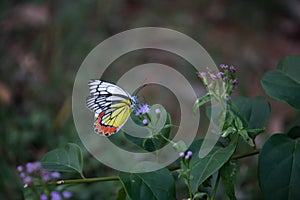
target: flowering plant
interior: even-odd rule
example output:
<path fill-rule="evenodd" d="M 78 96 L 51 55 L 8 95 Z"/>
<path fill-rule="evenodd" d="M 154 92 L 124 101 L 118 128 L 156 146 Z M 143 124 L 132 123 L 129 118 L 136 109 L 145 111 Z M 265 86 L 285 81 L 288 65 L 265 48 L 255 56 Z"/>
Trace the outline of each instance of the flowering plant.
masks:
<path fill-rule="evenodd" d="M 172 124 L 170 116 L 162 106 L 142 104 L 131 117 L 136 124 L 147 128 L 151 133 L 150 137 L 139 139 L 125 135 L 121 130 L 118 134 L 145 151 L 152 152 L 163 147 L 170 142 L 179 157 L 176 162 L 169 166 L 153 172 L 143 173 L 132 173 L 118 172 L 116 176 L 85 178 L 83 174 L 83 157 L 81 149 L 78 145 L 69 143 L 64 147 L 53 150 L 44 155 L 40 162 L 28 163 L 24 166 L 17 167 L 17 171 L 26 190 L 25 197 L 29 199 L 63 199 L 74 198 L 73 194 L 63 186 L 106 181 L 117 181 L 121 182 L 117 199 L 174 199 L 178 198 L 189 199 L 216 199 L 218 188 L 221 181 L 227 196 L 231 199 L 237 199 L 235 189 L 235 182 L 238 172 L 238 165 L 237 160 L 259 154 L 258 173 L 258 179 L 262 193 L 265 199 L 298 199 L 299 191 L 296 187 L 300 181 L 298 174 L 300 152 L 299 137 L 300 129 L 297 125 L 285 134 L 274 134 L 266 142 L 261 149 L 257 149 L 255 142 L 256 136 L 264 132 L 270 113 L 270 106 L 267 100 L 262 97 L 248 98 L 231 96 L 238 84 L 236 73 L 237 69 L 231 65 L 220 64 L 220 72 L 205 71 L 197 73 L 207 91 L 205 95 L 195 100 L 194 111 L 197 112 L 199 108 L 212 101 L 206 108 L 206 114 L 217 129 L 212 133 L 220 138 L 205 157 L 199 157 L 200 148 L 206 139 L 195 140 L 189 147 L 182 141 L 172 142 L 171 128 L 176 126 Z M 299 68 L 300 56 L 285 57 L 279 64 L 276 70 L 265 74 L 261 81 L 264 90 L 273 99 L 287 103 L 296 109 L 300 109 L 300 72 Z M 63 179 L 60 173 L 77 172 L 81 178 L 75 179 Z M 181 187 L 179 180 L 183 180 L 186 189 L 180 195 L 175 189 L 175 183 Z M 241 149 L 238 149 L 238 144 L 245 146 L 250 150 L 240 154 Z M 212 109 L 218 110 L 213 114 Z"/>
<path fill-rule="evenodd" d="M 67 190 L 63 190 L 63 188 L 59 188 L 54 185 L 48 183 L 52 183 L 55 182 L 59 179 L 61 178 L 61 173 L 56 171 L 51 172 L 43 168 L 40 162 L 29 162 L 24 166 L 21 165 L 17 167 L 17 170 L 22 181 L 25 189 L 31 185 L 39 186 L 37 187 L 32 187 L 27 190 L 26 195 L 27 198 L 31 198 L 43 200 L 49 200 L 47 199 L 56 200 L 68 199 L 72 197 L 72 193 L 71 192 Z"/>

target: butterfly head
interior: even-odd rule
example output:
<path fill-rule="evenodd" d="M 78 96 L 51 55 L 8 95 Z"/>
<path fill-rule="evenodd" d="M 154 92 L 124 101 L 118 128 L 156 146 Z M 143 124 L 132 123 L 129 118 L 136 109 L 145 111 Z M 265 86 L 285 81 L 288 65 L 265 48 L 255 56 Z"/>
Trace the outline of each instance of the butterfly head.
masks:
<path fill-rule="evenodd" d="M 132 96 L 130 100 L 131 102 L 131 106 L 132 108 L 136 107 L 138 99 L 138 97 L 136 96 Z"/>

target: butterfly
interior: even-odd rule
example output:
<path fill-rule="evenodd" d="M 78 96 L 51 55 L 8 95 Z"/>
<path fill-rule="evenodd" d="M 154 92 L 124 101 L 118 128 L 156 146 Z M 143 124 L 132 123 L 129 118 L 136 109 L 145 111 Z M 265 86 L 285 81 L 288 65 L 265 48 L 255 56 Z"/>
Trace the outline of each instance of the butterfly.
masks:
<path fill-rule="evenodd" d="M 119 131 L 121 127 L 125 124 L 133 109 L 136 105 L 137 98 L 136 96 L 132 96 L 126 91 L 118 86 L 111 83 L 100 80 L 90 80 L 88 84 L 90 93 L 86 100 L 86 107 L 95 113 L 94 130 L 97 134 L 104 136 L 109 136 Z"/>

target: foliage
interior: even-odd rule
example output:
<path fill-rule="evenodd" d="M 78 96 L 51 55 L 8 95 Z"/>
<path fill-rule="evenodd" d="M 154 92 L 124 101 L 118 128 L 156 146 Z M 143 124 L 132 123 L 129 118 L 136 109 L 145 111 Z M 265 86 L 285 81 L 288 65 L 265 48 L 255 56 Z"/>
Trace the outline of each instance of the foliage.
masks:
<path fill-rule="evenodd" d="M 235 0 L 225 5 L 222 1 L 176 1 L 161 3 L 154 1 L 137 0 L 121 1 L 95 0 L 63 1 L 30 0 L 20 1 L 3 0 L 0 4 L 1 20 L 0 55 L 1 59 L 0 76 L 0 116 L 1 124 L 0 131 L 1 135 L 0 144 L 1 159 L 0 164 L 0 199 L 22 199 L 22 186 L 14 167 L 24 163 L 37 161 L 47 152 L 56 148 L 62 148 L 69 142 L 78 144 L 83 152 L 84 164 L 84 175 L 88 177 L 106 177 L 117 173 L 101 164 L 87 153 L 78 139 L 72 118 L 70 97 L 75 74 L 85 55 L 97 44 L 105 38 L 121 31 L 135 27 L 150 26 L 170 27 L 187 34 L 201 42 L 217 61 L 226 60 L 244 67 L 239 74 L 241 85 L 238 92 L 244 95 L 249 93 L 255 85 L 248 82 L 256 82 L 263 71 L 272 66 L 273 62 L 284 55 L 292 55 L 299 52 L 299 40 L 297 17 L 296 1 L 241 1 Z M 77 194 L 72 198 L 83 199 L 110 199 L 115 197 L 121 184 L 117 181 L 88 184 L 67 185 Z M 238 186 L 238 194 L 248 195 L 252 198 L 261 194 L 255 180 L 246 177 L 255 177 L 248 172 L 240 170 Z M 120 58 L 115 62 L 120 64 L 117 69 L 113 71 L 113 78 L 117 78 L 123 72 L 126 65 L 133 66 L 144 62 L 147 56 L 142 56 L 135 64 L 129 53 L 129 58 Z M 177 198 L 181 199 L 186 196 L 185 189 L 182 185 L 183 181 L 177 180 L 176 185 Z M 158 63 L 170 64 L 170 59 L 162 51 L 152 60 Z M 287 119 L 287 115 L 278 111 L 272 109 L 272 115 L 280 115 L 286 123 L 283 127 L 289 127 L 296 119 Z M 171 111 L 178 108 L 172 104 L 166 108 L 171 115 L 174 124 L 178 121 Z M 63 180 L 80 177 L 76 174 L 63 173 Z M 182 151 L 188 150 L 181 142 L 181 147 Z M 171 62 L 180 66 L 183 62 Z M 252 165 L 256 157 L 251 162 L 246 165 Z M 254 93 L 262 93 L 259 89 Z M 205 122 L 201 126 L 205 130 Z M 245 177 L 248 182 L 244 183 Z"/>
<path fill-rule="evenodd" d="M 210 85 L 208 94 L 195 101 L 194 112 L 199 107 L 204 105 L 212 99 L 217 99 L 218 104 L 207 107 L 207 115 L 216 125 L 220 124 L 220 119 L 224 118 L 224 123 L 219 132 L 215 132 L 221 139 L 203 159 L 198 157 L 199 151 L 204 139 L 195 140 L 187 149 L 183 141 L 176 143 L 172 142 L 170 138 L 172 125 L 170 116 L 161 105 L 153 105 L 145 112 L 132 115 L 133 121 L 140 126 L 145 126 L 150 132 L 152 137 L 140 140 L 126 135 L 125 140 L 135 143 L 139 148 L 149 151 L 154 151 L 171 142 L 179 154 L 179 162 L 175 162 L 175 168 L 164 168 L 156 171 L 145 173 L 131 173 L 119 172 L 116 177 L 88 178 L 83 177 L 83 161 L 82 150 L 78 145 L 70 143 L 61 148 L 53 150 L 45 154 L 41 160 L 43 166 L 46 170 L 65 172 L 78 172 L 82 178 L 71 180 L 63 180 L 45 184 L 59 185 L 64 184 L 76 184 L 88 182 L 108 181 L 119 180 L 122 186 L 115 199 L 176 199 L 175 180 L 175 175 L 184 180 L 188 190 L 187 198 L 194 199 L 214 199 L 221 179 L 229 199 L 237 199 L 235 195 L 234 182 L 238 177 L 236 173 L 237 166 L 234 160 L 254 155 L 259 151 L 247 153 L 240 155 L 235 155 L 240 136 L 249 145 L 255 148 L 254 138 L 265 130 L 265 126 L 269 118 L 270 110 L 269 104 L 262 96 L 250 99 L 245 97 L 228 98 L 227 94 L 231 93 L 226 85 L 233 82 L 227 82 L 222 93 L 212 93 L 213 88 L 207 81 L 219 81 L 214 77 L 209 80 L 205 77 L 206 86 Z M 258 175 L 259 183 L 265 199 L 296 199 L 300 195 L 298 190 L 299 180 L 300 153 L 299 136 L 299 126 L 295 126 L 286 134 L 276 134 L 270 137 L 264 145 L 259 154 Z M 293 87 L 295 83 L 280 80 L 289 77 L 299 77 L 300 68 L 295 68 L 300 62 L 299 56 L 284 58 L 280 63 L 277 71 L 267 73 L 262 80 L 266 92 L 279 101 L 284 101 L 298 109 L 299 104 L 293 95 L 299 95 L 299 90 L 290 93 L 286 91 L 282 93 L 280 88 L 288 87 L 289 82 Z M 219 111 L 216 116 L 212 116 L 211 111 L 212 106 L 217 106 Z M 28 182 L 27 187 L 33 189 L 40 186 L 34 182 Z M 223 110 L 220 100 L 226 98 L 227 109 Z M 200 188 L 211 188 L 213 192 L 208 192 Z M 280 81 L 273 80 L 276 76 Z M 143 123 L 146 118 L 148 123 Z M 27 198 L 28 193 L 24 193 Z M 288 76 L 291 71 L 294 72 Z"/>

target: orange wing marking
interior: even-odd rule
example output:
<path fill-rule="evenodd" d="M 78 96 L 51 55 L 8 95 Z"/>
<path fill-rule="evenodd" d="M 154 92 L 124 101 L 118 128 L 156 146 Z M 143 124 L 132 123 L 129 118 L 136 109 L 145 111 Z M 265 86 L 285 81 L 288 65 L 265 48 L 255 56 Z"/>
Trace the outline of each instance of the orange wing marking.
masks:
<path fill-rule="evenodd" d="M 104 111 L 100 113 L 95 121 L 94 127 L 96 132 L 97 133 L 101 135 L 103 135 L 108 136 L 113 134 L 117 131 L 118 127 L 111 126 L 102 124 L 101 122 L 104 115 L 105 114 Z"/>

